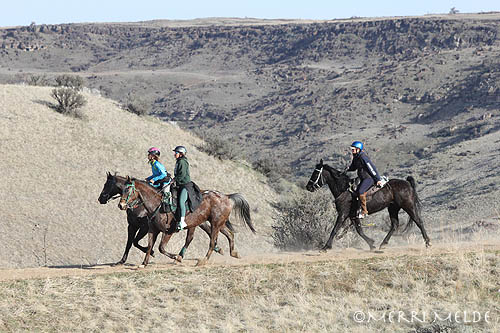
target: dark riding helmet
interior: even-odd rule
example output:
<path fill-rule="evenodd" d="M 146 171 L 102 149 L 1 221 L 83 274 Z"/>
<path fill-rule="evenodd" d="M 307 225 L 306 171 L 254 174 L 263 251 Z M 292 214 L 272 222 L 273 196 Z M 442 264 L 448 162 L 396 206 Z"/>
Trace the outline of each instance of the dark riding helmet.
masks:
<path fill-rule="evenodd" d="M 173 151 L 177 153 L 179 153 L 186 154 L 187 152 L 186 148 L 183 146 L 177 146 Z"/>
<path fill-rule="evenodd" d="M 364 146 L 362 142 L 360 141 L 354 141 L 351 145 L 351 147 L 358 148 L 360 149 L 361 152 L 363 150 L 363 146 Z"/>
<path fill-rule="evenodd" d="M 151 154 L 156 156 L 160 156 L 160 151 L 159 149 L 155 147 L 150 147 L 152 148 L 148 149 L 148 154 Z"/>

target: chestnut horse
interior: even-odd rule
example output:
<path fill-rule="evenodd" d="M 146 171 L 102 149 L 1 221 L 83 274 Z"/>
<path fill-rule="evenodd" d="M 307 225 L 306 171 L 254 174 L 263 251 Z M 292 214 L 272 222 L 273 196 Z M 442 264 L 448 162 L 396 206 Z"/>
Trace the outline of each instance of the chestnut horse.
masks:
<path fill-rule="evenodd" d="M 220 230 L 224 228 L 233 209 L 244 221 L 254 234 L 255 229 L 251 221 L 249 205 L 242 195 L 237 193 L 228 195 L 215 191 L 204 191 L 202 201 L 199 207 L 193 212 L 187 214 L 185 220 L 188 231 L 185 243 L 179 254 L 176 258 L 177 261 L 181 262 L 185 252 L 192 240 L 194 235 L 195 228 L 208 220 L 211 224 L 209 249 L 204 259 L 199 260 L 197 265 L 204 265 L 209 259 L 215 247 L 218 234 Z M 151 251 L 155 243 L 159 233 L 163 232 L 162 238 L 159 246 L 160 250 L 164 249 L 170 238 L 176 231 L 176 221 L 172 212 L 166 213 L 159 213 L 162 199 L 161 194 L 144 182 L 136 179 L 130 179 L 128 176 L 118 207 L 123 210 L 134 207 L 136 205 L 143 205 L 149 220 L 148 243 L 148 248 L 142 266 L 145 267 L 149 262 Z M 230 242 L 230 252 L 231 256 L 239 258 L 239 256 L 234 249 L 234 242 Z"/>
<path fill-rule="evenodd" d="M 113 265 L 121 265 L 126 263 L 131 246 L 133 245 L 143 252 L 147 253 L 147 247 L 140 246 L 139 242 L 147 233 L 149 229 L 147 213 L 143 205 L 139 205 L 136 207 L 127 209 L 128 235 L 125 250 L 121 260 Z M 106 181 L 98 199 L 99 203 L 103 204 L 107 204 L 109 201 L 121 196 L 127 180 L 127 178 L 125 177 L 114 175 L 108 172 Z M 234 236 L 232 230 L 232 225 L 228 222 L 221 232 L 227 237 L 230 244 L 234 241 Z M 210 228 L 209 224 L 205 222 L 199 226 L 210 236 Z M 161 249 L 162 253 L 172 258 L 177 257 Z M 223 250 L 216 245 L 215 251 L 220 254 L 223 254 Z M 151 255 L 154 256 L 154 251 L 151 249 Z"/>
<path fill-rule="evenodd" d="M 370 215 L 387 208 L 390 216 L 391 224 L 390 230 L 384 239 L 380 246 L 380 250 L 387 244 L 394 231 L 399 227 L 398 213 L 402 209 L 409 215 L 410 219 L 408 223 L 415 222 L 421 231 L 426 247 L 430 247 L 430 240 L 425 230 L 420 214 L 420 202 L 416 190 L 415 180 L 409 175 L 406 180 L 396 179 L 392 179 L 382 188 L 375 192 L 368 191 L 367 200 L 367 208 Z M 352 216 L 353 195 L 348 191 L 350 179 L 348 175 L 325 164 L 322 159 L 316 166 L 306 187 L 308 191 L 312 192 L 327 184 L 334 197 L 336 209 L 338 214 L 336 222 L 328 240 L 322 250 L 325 251 L 332 248 L 332 243 L 334 238 L 344 224 L 347 218 L 351 218 L 358 233 L 370 246 L 370 250 L 374 249 L 374 241 L 364 234 L 357 216 Z"/>

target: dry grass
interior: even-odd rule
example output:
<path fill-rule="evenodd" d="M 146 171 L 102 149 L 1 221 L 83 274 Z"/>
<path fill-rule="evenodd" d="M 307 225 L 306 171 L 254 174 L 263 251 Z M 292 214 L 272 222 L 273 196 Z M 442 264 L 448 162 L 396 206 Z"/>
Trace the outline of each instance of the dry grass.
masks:
<path fill-rule="evenodd" d="M 37 279 L 0 283 L 0 331 L 184 331 L 195 332 L 214 331 L 229 332 L 240 331 L 371 332 L 376 331 L 399 332 L 435 332 L 446 329 L 453 332 L 499 332 L 500 299 L 498 267 L 500 263 L 499 252 L 481 250 L 470 252 L 463 250 L 451 250 L 449 254 L 362 259 L 354 260 L 200 268 L 178 267 L 163 271 L 148 270 L 140 272 L 73 278 Z M 482 315 L 482 321 L 463 324 L 464 310 L 471 316 L 474 310 Z M 354 319 L 359 310 L 373 317 L 358 324 Z M 389 311 L 403 312 L 389 322 Z M 452 320 L 435 320 L 434 312 L 444 319 L 452 312 Z M 416 311 L 416 317 L 411 320 L 411 311 Z M 483 319 L 488 310 L 488 320 Z"/>
<path fill-rule="evenodd" d="M 118 209 L 115 201 L 103 206 L 96 202 L 109 171 L 144 178 L 151 173 L 145 153 L 150 146 L 158 146 L 162 151 L 162 159 L 170 173 L 175 163 L 171 150 L 180 143 L 187 146 L 193 180 L 203 189 L 215 189 L 225 193 L 241 192 L 250 203 L 253 220 L 260 235 L 254 236 L 244 228 L 239 228 L 235 244 L 243 255 L 255 248 L 271 252 L 270 228 L 272 209 L 269 203 L 275 201 L 275 194 L 265 183 L 265 178 L 243 162 L 220 161 L 197 150 L 200 140 L 175 126 L 149 117 L 139 117 L 122 110 L 110 100 L 84 93 L 88 103 L 82 110 L 85 119 L 81 120 L 58 114 L 48 107 L 51 88 L 9 85 L 0 85 L 0 170 L 4 180 L 0 194 L 2 223 L 0 267 L 22 267 L 46 265 L 73 265 L 115 262 L 121 258 L 126 240 L 126 214 Z M 208 248 L 208 238 L 198 233 L 187 255 L 201 256 Z M 168 251 L 177 252 L 184 242 L 184 234 L 172 238 Z M 132 248 L 129 261 L 137 263 L 142 259 L 142 252 Z M 221 245 L 227 249 L 227 241 L 221 240 Z"/>

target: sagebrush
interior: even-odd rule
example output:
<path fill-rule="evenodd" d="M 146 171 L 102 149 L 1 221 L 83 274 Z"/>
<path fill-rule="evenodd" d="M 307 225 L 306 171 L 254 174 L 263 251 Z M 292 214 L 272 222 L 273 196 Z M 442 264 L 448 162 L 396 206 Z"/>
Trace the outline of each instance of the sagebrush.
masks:
<path fill-rule="evenodd" d="M 275 246 L 283 250 L 305 250 L 321 248 L 326 242 L 336 219 L 336 212 L 333 203 L 332 197 L 323 191 L 319 191 L 313 193 L 302 191 L 284 198 L 274 205 L 278 212 L 274 218 L 273 231 L 272 235 Z M 349 221 L 346 221 L 345 232 L 350 225 Z M 339 238 L 343 236 L 344 232 L 340 232 Z"/>
<path fill-rule="evenodd" d="M 60 113 L 78 118 L 82 118 L 82 114 L 81 114 L 79 109 L 84 106 L 87 102 L 83 95 L 76 90 L 71 88 L 56 88 L 52 90 L 51 95 L 58 103 L 54 108 Z"/>

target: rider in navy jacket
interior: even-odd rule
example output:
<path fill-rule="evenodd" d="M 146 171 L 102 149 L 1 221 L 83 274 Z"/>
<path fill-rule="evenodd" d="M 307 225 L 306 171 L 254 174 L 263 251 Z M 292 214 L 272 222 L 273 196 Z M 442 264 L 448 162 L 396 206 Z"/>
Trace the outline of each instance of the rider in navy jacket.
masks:
<path fill-rule="evenodd" d="M 363 150 L 363 143 L 359 141 L 354 141 L 351 146 L 351 150 L 353 155 L 353 159 L 351 165 L 345 171 L 357 171 L 358 176 L 361 180 L 358 190 L 361 206 L 361 212 L 358 217 L 363 218 L 367 216 L 368 212 L 366 204 L 366 192 L 376 181 L 377 185 L 381 184 L 381 178 L 375 166 L 372 162 L 368 156 Z"/>

